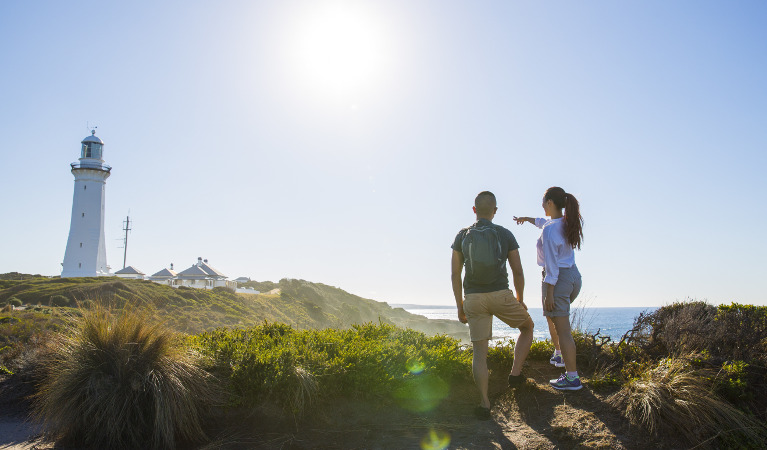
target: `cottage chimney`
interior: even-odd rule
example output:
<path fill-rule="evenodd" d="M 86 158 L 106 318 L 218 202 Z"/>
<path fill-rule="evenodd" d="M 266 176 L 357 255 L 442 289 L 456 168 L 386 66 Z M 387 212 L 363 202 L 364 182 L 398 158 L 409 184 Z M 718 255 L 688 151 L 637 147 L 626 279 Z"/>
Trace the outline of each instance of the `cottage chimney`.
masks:
<path fill-rule="evenodd" d="M 198 259 L 197 266 L 201 266 L 202 262 L 202 257 L 198 257 Z"/>

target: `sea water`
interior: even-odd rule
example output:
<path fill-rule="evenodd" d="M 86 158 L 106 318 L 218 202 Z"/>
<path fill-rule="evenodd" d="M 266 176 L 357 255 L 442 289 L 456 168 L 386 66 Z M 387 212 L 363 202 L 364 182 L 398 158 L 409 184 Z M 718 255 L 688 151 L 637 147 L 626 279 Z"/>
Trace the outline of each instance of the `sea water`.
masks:
<path fill-rule="evenodd" d="M 624 334 L 633 327 L 635 318 L 642 312 L 650 313 L 658 308 L 656 307 L 574 307 L 571 313 L 571 321 L 575 327 L 593 334 L 599 332 L 599 336 L 608 336 L 614 341 L 619 341 Z M 444 319 L 457 320 L 457 311 L 455 306 L 400 305 L 391 305 L 395 307 L 400 307 L 413 314 L 421 315 L 431 319 Z M 529 308 L 528 312 L 535 323 L 534 332 L 534 339 L 546 339 L 550 338 L 547 323 L 544 316 L 542 308 Z M 493 322 L 493 340 L 511 339 L 516 340 L 519 334 L 518 329 L 510 327 L 494 317 Z"/>

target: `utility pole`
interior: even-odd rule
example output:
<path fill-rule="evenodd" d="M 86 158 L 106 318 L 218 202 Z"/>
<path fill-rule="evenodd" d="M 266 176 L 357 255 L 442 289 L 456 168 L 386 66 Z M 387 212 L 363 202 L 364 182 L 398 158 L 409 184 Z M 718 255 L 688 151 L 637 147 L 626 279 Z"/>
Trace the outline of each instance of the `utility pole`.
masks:
<path fill-rule="evenodd" d="M 123 226 L 124 226 L 123 231 L 125 231 L 124 244 L 124 255 L 123 270 L 126 266 L 127 254 L 127 252 L 128 232 L 131 230 L 130 225 L 130 220 L 129 216 L 126 216 L 126 221 L 124 221 Z"/>

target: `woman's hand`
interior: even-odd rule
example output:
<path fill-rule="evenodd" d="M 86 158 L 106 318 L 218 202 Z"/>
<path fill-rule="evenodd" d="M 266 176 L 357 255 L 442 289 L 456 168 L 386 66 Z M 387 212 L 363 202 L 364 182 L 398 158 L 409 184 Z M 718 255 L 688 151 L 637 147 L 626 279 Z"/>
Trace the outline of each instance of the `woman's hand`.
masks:
<path fill-rule="evenodd" d="M 548 295 L 544 301 L 544 309 L 549 312 L 553 311 L 554 309 L 554 302 L 553 297 L 550 297 Z"/>
<path fill-rule="evenodd" d="M 549 312 L 554 311 L 554 286 L 548 283 L 544 283 L 546 287 L 546 293 L 543 304 L 544 309 Z"/>
<path fill-rule="evenodd" d="M 533 224 L 535 223 L 534 218 L 526 217 L 518 217 L 514 216 L 513 219 L 514 220 L 516 221 L 517 225 L 520 225 L 524 223 L 525 222 L 529 222 Z"/>

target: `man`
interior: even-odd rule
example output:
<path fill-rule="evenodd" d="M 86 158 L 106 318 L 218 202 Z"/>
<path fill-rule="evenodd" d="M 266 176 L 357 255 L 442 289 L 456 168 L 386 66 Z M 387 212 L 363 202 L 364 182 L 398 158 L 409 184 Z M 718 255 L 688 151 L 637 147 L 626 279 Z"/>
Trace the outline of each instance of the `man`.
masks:
<path fill-rule="evenodd" d="M 521 333 L 515 345 L 513 364 L 508 380 L 511 387 L 521 386 L 525 379 L 521 374 L 521 369 L 532 345 L 534 325 L 523 299 L 524 277 L 516 239 L 508 229 L 491 223 L 497 211 L 496 197 L 490 191 L 484 191 L 477 195 L 473 209 L 477 219 L 475 223 L 459 232 L 452 245 L 451 278 L 459 319 L 462 323 L 468 323 L 473 347 L 473 377 L 480 392 L 481 402 L 474 412 L 481 419 L 490 419 L 490 402 L 488 396 L 488 374 L 487 363 L 488 343 L 492 335 L 492 317 L 496 316 L 511 327 L 519 329 Z M 506 260 L 511 268 L 516 295 L 509 289 Z M 462 284 L 461 274 L 465 266 L 466 274 Z"/>

